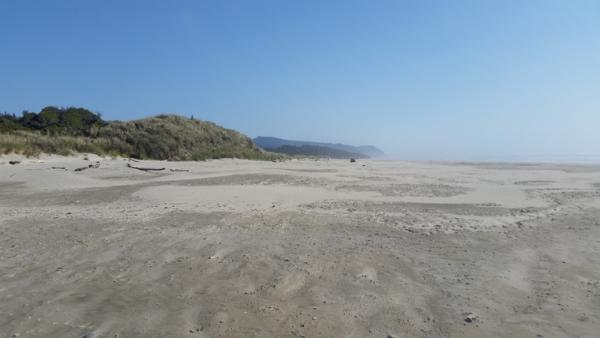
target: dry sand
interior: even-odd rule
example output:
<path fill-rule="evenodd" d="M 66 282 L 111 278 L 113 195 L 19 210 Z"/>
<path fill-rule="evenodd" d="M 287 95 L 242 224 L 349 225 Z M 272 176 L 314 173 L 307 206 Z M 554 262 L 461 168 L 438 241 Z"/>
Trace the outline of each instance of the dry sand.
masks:
<path fill-rule="evenodd" d="M 231 160 L 200 162 L 130 162 L 136 166 L 167 167 L 163 172 L 145 172 L 129 168 L 126 160 L 51 156 L 11 165 L 7 156 L 0 158 L 0 337 L 477 337 L 600 337 L 600 167 L 567 165 L 447 164 L 376 161 L 290 161 L 278 163 Z M 99 159 L 101 166 L 78 172 L 72 171 Z M 168 169 L 186 169 L 190 172 L 173 172 Z"/>

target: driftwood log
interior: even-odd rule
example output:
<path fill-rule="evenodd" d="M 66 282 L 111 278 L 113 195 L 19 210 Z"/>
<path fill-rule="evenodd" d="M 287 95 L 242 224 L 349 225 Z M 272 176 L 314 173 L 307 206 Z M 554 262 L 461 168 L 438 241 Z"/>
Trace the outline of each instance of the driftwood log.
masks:
<path fill-rule="evenodd" d="M 81 171 L 92 168 L 98 168 L 100 167 L 100 163 L 98 160 L 96 163 L 92 164 L 90 164 L 87 166 L 74 169 L 74 171 L 78 172 Z"/>
<path fill-rule="evenodd" d="M 156 168 L 140 167 L 132 166 L 131 164 L 127 163 L 127 167 L 134 169 L 140 170 L 143 171 L 161 171 L 166 169 L 164 167 L 160 168 Z"/>
<path fill-rule="evenodd" d="M 191 170 L 183 169 L 170 169 L 171 172 L 188 172 Z"/>

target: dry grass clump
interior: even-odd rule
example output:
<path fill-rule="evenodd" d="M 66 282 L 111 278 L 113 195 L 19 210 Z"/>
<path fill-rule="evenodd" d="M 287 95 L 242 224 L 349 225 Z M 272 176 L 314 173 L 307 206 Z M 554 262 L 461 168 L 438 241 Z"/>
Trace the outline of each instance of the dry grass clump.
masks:
<path fill-rule="evenodd" d="M 0 153 L 4 154 L 15 153 L 23 154 L 27 156 L 37 156 L 42 153 L 58 154 L 63 155 L 70 155 L 77 152 L 83 152 L 101 154 L 103 155 L 108 154 L 118 155 L 117 153 L 111 152 L 105 139 L 92 139 L 87 137 L 77 136 L 64 136 L 62 135 L 56 136 L 30 131 L 17 131 L 0 135 Z"/>

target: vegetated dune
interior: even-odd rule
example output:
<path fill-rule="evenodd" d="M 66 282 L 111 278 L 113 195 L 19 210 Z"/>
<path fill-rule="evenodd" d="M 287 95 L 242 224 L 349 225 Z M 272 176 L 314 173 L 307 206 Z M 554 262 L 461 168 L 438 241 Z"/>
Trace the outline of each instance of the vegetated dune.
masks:
<path fill-rule="evenodd" d="M 201 160 L 211 158 L 221 158 L 226 157 L 250 159 L 259 159 L 265 157 L 265 153 L 255 146 L 251 139 L 239 132 L 221 127 L 211 122 L 192 120 L 175 115 L 160 115 L 160 116 L 125 122 L 112 122 L 104 126 L 91 131 L 91 137 L 112 141 L 111 148 L 123 154 L 129 154 L 133 157 L 144 158 L 178 160 Z"/>
<path fill-rule="evenodd" d="M 435 164 L 364 160 L 353 163 L 343 160 L 248 161 L 231 159 L 200 162 L 130 161 L 123 159 L 46 156 L 34 159 L 13 155 L 0 159 L 0 337 L 353 337 L 432 337 L 557 337 L 597 337 L 600 320 L 600 172 L 599 166 Z M 161 171 L 142 171 L 135 168 L 157 168 Z"/>
<path fill-rule="evenodd" d="M 265 159 L 275 159 L 283 156 L 266 152 L 257 147 L 249 137 L 235 130 L 227 129 L 210 122 L 186 118 L 176 115 L 162 115 L 131 121 L 103 121 L 100 116 L 82 108 L 66 108 L 46 107 L 39 113 L 26 113 L 20 118 L 8 115 L 0 116 L 0 153 L 7 154 L 13 152 L 28 155 L 36 155 L 41 153 L 68 154 L 76 152 L 116 155 L 146 159 L 173 160 L 199 160 L 221 158 Z"/>

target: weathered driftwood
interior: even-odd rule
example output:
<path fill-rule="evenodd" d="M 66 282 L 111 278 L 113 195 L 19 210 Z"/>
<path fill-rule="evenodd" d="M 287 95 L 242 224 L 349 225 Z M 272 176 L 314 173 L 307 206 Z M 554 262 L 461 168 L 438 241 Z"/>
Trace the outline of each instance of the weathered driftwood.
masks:
<path fill-rule="evenodd" d="M 74 171 L 78 172 L 81 171 L 92 168 L 99 168 L 100 166 L 100 162 L 97 161 L 95 164 L 90 164 L 87 166 L 74 169 Z"/>
<path fill-rule="evenodd" d="M 191 170 L 183 169 L 170 169 L 171 172 L 188 172 Z"/>
<path fill-rule="evenodd" d="M 54 169 L 67 170 L 67 168 L 63 167 L 52 166 L 51 169 Z"/>
<path fill-rule="evenodd" d="M 10 163 L 8 164 L 12 165 L 15 165 L 21 163 L 21 161 L 13 160 L 8 162 Z"/>
<path fill-rule="evenodd" d="M 163 167 L 161 168 L 156 168 L 140 167 L 132 166 L 131 164 L 127 163 L 127 167 L 134 169 L 140 170 L 143 171 L 161 171 L 167 169 Z"/>

